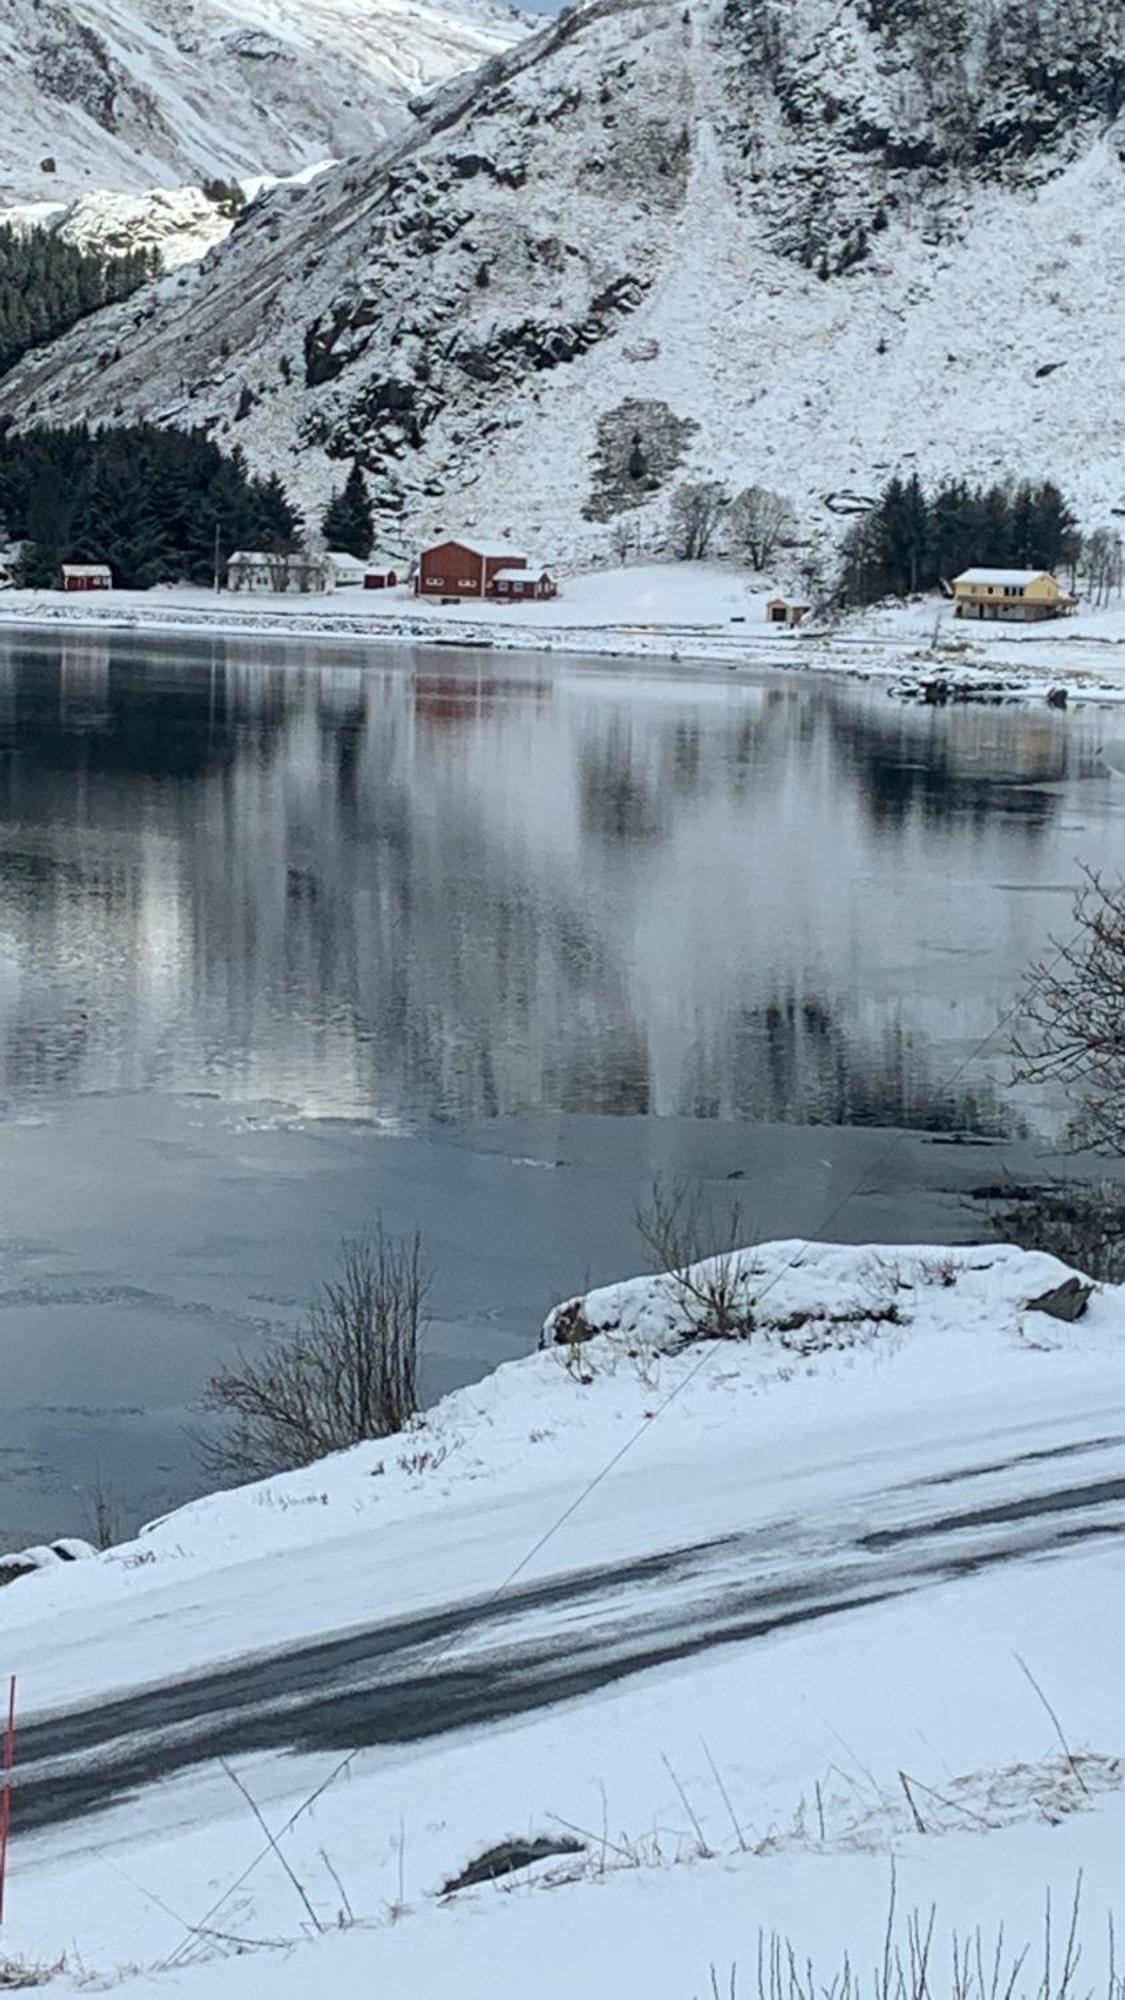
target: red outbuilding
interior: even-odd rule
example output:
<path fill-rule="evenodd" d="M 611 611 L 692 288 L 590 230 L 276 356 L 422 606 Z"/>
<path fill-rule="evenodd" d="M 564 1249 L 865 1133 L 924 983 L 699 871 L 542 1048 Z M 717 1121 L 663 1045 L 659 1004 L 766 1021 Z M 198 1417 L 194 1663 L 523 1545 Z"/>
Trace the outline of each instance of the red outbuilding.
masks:
<path fill-rule="evenodd" d="M 557 595 L 557 583 L 545 568 L 529 562 L 526 568 L 507 567 L 497 570 L 492 578 L 488 594 L 500 601 L 522 601 L 552 599 Z"/>
<path fill-rule="evenodd" d="M 107 564 L 62 564 L 61 569 L 61 587 L 66 592 L 101 590 L 112 589 L 112 572 Z"/>

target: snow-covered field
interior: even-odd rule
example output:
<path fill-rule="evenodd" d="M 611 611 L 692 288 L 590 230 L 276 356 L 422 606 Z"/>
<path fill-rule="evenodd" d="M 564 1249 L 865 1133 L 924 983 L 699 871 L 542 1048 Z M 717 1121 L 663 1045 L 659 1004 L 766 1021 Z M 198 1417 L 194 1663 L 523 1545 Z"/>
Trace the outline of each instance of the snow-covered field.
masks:
<path fill-rule="evenodd" d="M 488 647 L 746 667 L 800 667 L 899 681 L 937 675 L 970 688 L 1002 679 L 1007 698 L 1042 699 L 1051 686 L 1065 686 L 1074 698 L 1113 700 L 1125 693 L 1125 607 L 1118 603 L 1037 627 L 967 625 L 954 619 L 949 603 L 937 597 L 852 615 L 830 626 L 807 623 L 796 631 L 768 624 L 765 607 L 777 586 L 721 562 L 644 564 L 563 575 L 557 600 L 517 606 L 469 600 L 450 606 L 415 599 L 405 587 L 377 593 L 348 589 L 326 597 L 217 595 L 201 588 L 175 587 L 67 598 L 58 593 L 9 590 L 0 595 L 0 625 L 202 631 Z"/>
<path fill-rule="evenodd" d="M 177 1732 L 231 1723 L 230 1771 L 203 1761 L 89 1816 L 19 1836 L 19 1791 L 5 1951 L 85 1983 L 295 1993 L 319 1978 L 343 1992 L 522 2000 L 634 1992 L 674 2000 L 755 1989 L 760 1933 L 783 1932 L 828 1985 L 848 1952 L 866 1987 L 881 1957 L 894 1860 L 898 1940 L 936 1904 L 933 1991 L 949 1990 L 951 1930 L 981 1936 L 987 1958 L 1003 1921 L 1009 1956 L 1036 1939 L 1016 1991 L 1040 1989 L 1045 1894 L 1051 1893 L 1058 1958 L 1081 1870 L 1082 1992 L 1104 1975 L 1107 1910 L 1120 1907 L 1122 1598 L 1120 1571 L 1125 1293 L 1101 1289 L 1074 1327 L 1028 1307 L 1062 1267 L 1006 1248 L 858 1250 L 791 1241 L 744 1253 L 742 1277 L 757 1323 L 750 1341 L 680 1345 L 685 1309 L 671 1281 L 651 1278 L 589 1296 L 583 1317 L 606 1330 L 576 1349 L 552 1345 L 437 1406 L 412 1432 L 269 1483 L 194 1503 L 110 1557 L 29 1578 L 3 1594 L 0 1670 L 18 1672 L 23 1724 L 219 1666 L 434 1611 L 408 1662 L 415 1724 L 349 1757 L 366 1689 L 379 1688 L 379 1658 L 354 1668 L 336 1748 L 241 1755 L 219 1681 L 207 1715 Z M 539 1686 L 523 1713 L 426 1737 L 426 1683 L 458 1666 L 470 1703 L 534 1642 Z M 443 1899 L 441 1885 L 499 1839 L 569 1833 L 581 1850 Z M 512 1607 L 509 1591 L 692 1547 L 696 1560 L 543 1606 Z M 628 1654 L 642 1639 L 659 1649 L 648 1668 L 584 1689 L 573 1665 Z M 288 1699 L 296 1737 L 318 1690 L 315 1675 Z M 712 1647 L 699 1637 L 731 1605 L 745 1623 Z M 444 1608 L 475 1600 L 481 1616 L 458 1634 Z M 74 1756 L 35 1778 L 65 1784 Z M 80 1767 L 97 1770 L 97 1724 Z M 105 1731 L 129 1729 L 127 1702 Z"/>

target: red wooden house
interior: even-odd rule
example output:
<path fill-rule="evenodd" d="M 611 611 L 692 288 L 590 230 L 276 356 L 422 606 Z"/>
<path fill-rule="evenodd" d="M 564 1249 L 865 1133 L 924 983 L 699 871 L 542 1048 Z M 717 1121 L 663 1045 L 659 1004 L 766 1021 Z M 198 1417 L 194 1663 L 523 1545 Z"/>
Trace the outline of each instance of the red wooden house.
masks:
<path fill-rule="evenodd" d="M 108 590 L 112 588 L 112 572 L 107 564 L 70 564 L 64 563 L 61 567 L 61 588 L 67 592 L 98 590 Z"/>
<path fill-rule="evenodd" d="M 527 566 L 526 555 L 498 542 L 472 542 L 450 539 L 424 550 L 419 559 L 414 590 L 418 596 L 450 600 L 466 597 L 484 598 L 493 594 L 493 580 L 499 571 L 524 571 Z"/>

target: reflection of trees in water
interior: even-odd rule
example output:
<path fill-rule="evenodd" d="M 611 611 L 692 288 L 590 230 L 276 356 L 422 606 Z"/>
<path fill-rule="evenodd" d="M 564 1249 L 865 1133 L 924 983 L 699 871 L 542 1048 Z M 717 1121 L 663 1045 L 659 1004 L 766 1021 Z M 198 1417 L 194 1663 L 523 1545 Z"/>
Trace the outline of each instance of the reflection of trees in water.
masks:
<path fill-rule="evenodd" d="M 685 1070 L 689 1083 L 693 1067 L 700 1080 L 681 1108 L 691 1115 L 794 1123 L 905 1127 L 926 1132 L 968 1131 L 992 1137 L 1016 1135 L 1022 1124 L 1000 1090 L 987 1078 L 951 1083 L 938 1076 L 926 1039 L 906 1025 L 899 1011 L 889 1020 L 856 1020 L 849 1000 L 775 990 L 762 1002 L 744 1007 L 726 1023 L 719 1048 L 685 1051 Z"/>
<path fill-rule="evenodd" d="M 980 827 L 1010 814 L 1031 833 L 1043 832 L 1057 813 L 1058 797 L 1043 788 L 1094 770 L 1097 756 L 1092 744 L 1076 754 L 1073 734 L 1065 720 L 1029 718 L 1024 711 L 969 705 L 939 712 L 888 706 L 881 711 L 838 697 L 833 704 L 832 733 L 841 764 L 852 774 L 865 805 L 876 823 L 895 826 L 914 816 L 931 825 L 964 822 Z"/>
<path fill-rule="evenodd" d="M 942 817 L 946 862 L 966 825 L 965 873 L 982 870 L 977 832 L 986 820 L 1004 842 L 1038 840 L 1056 801 L 1021 790 L 1016 814 L 996 786 L 1054 782 L 1077 754 L 1063 733 L 1014 716 L 918 716 L 811 684 L 641 700 L 588 688 L 562 699 L 552 680 L 333 667 L 316 674 L 279 648 L 276 663 L 229 664 L 188 647 L 198 669 L 127 651 L 60 670 L 32 648 L 1 683 L 0 920 L 16 971 L 0 990 L 8 1080 L 88 1088 L 201 1079 L 334 1109 L 465 1117 L 544 1108 L 995 1129 L 1003 1116 L 986 1085 L 943 1090 L 924 1027 L 936 1020 L 920 958 L 887 999 L 880 968 L 881 893 L 919 858 L 886 836 Z"/>

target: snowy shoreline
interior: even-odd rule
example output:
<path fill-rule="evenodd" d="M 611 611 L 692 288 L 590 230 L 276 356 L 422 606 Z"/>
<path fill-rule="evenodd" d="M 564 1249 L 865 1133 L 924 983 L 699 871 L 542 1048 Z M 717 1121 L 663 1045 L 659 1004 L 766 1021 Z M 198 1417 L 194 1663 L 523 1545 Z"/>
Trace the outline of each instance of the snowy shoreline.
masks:
<path fill-rule="evenodd" d="M 99 1808 L 15 1831 L 6 1946 L 18 1963 L 55 1968 L 58 1991 L 94 1977 L 142 1996 L 176 1983 L 230 2000 L 262 1990 L 262 1953 L 308 1980 L 331 1965 L 340 2000 L 371 1990 L 513 2000 L 567 2000 L 576 1992 L 611 2000 L 604 1968 L 637 1961 L 650 2000 L 702 2000 L 710 1964 L 741 1968 L 732 1991 L 749 1991 L 758 1933 L 792 1935 L 831 1964 L 879 1953 L 893 1878 L 904 1915 L 933 1906 L 961 1937 L 1041 1934 L 1044 1896 L 1069 1913 L 1080 1875 L 1083 1964 L 1099 1965 L 1125 1813 L 1119 1701 L 1120 1357 L 1125 1290 L 1100 1285 L 1076 1324 L 1045 1315 L 1042 1296 L 1068 1274 L 1053 1258 L 1004 1246 L 849 1246 L 789 1239 L 735 1253 L 749 1337 L 701 1341 L 674 1281 L 650 1276 L 593 1291 L 548 1321 L 549 1346 L 446 1398 L 401 1434 L 183 1508 L 103 1557 L 42 1572 L 5 1595 L 6 1667 L 20 1677 L 24 1786 L 101 1774 Z M 401 1688 L 479 1690 L 523 1660 L 539 1692 L 505 1712 L 431 1731 L 415 1721 L 364 1734 L 359 1710 L 385 1698 L 396 1629 L 408 1633 Z M 292 1653 L 299 1682 L 262 1696 L 271 1715 L 299 1697 L 283 1748 L 256 1733 L 257 1711 L 224 1676 L 137 1747 L 128 1702 L 220 1670 L 274 1669 Z M 565 1828 L 573 1847 L 499 1882 L 459 1873 L 499 1843 Z M 309 1733 L 331 1643 L 347 1647 L 344 1717 L 328 1747 Z M 50 1729 L 104 1715 L 96 1750 L 53 1749 Z M 198 1732 L 219 1727 L 242 1790 Z M 245 1797 L 279 1830 L 262 1839 Z M 1056 1733 L 1043 1700 L 1059 1699 L 1066 1721 Z"/>
<path fill-rule="evenodd" d="M 113 593 L 108 602 L 75 601 L 39 592 L 9 592 L 0 603 L 0 628 L 112 635 L 123 632 L 230 638 L 265 638 L 526 652 L 751 671 L 794 670 L 888 683 L 888 691 L 908 699 L 925 697 L 926 684 L 944 683 L 937 696 L 953 700 L 1042 701 L 1059 688 L 1073 701 L 1117 702 L 1125 698 L 1125 631 L 1120 612 L 1093 613 L 1046 632 L 993 631 L 966 636 L 939 601 L 878 608 L 838 627 L 791 631 L 765 625 L 766 585 L 755 586 L 722 565 L 656 566 L 570 578 L 560 601 L 519 608 L 469 601 L 452 608 L 383 597 L 311 605 L 307 599 L 263 598 L 243 606 L 199 588 Z"/>

